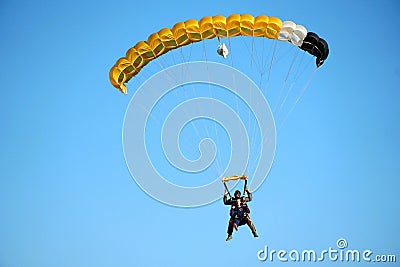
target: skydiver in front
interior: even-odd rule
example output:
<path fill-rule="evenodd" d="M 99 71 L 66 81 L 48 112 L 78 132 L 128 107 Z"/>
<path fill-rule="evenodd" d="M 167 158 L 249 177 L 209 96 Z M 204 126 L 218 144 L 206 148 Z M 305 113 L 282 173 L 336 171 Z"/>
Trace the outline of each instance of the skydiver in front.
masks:
<path fill-rule="evenodd" d="M 256 228 L 253 223 L 251 219 L 249 214 L 250 210 L 246 202 L 252 201 L 252 194 L 246 186 L 245 192 L 246 191 L 249 197 L 241 196 L 241 192 L 238 190 L 235 191 L 234 196 L 228 199 L 227 196 L 228 192 L 224 192 L 223 201 L 225 205 L 231 205 L 230 213 L 230 217 L 227 230 L 228 236 L 225 241 L 228 241 L 232 239 L 233 227 L 237 231 L 239 226 L 246 224 L 248 225 L 254 237 L 258 237 L 256 230 Z"/>

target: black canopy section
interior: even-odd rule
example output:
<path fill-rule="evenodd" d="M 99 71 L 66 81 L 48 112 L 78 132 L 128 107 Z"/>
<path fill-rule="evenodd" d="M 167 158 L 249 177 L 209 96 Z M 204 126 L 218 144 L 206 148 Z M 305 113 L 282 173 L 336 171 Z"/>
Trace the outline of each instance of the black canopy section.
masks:
<path fill-rule="evenodd" d="M 316 57 L 316 63 L 317 67 L 320 67 L 324 62 L 328 56 L 329 52 L 329 48 L 327 43 L 324 39 L 320 38 L 317 34 L 312 32 L 308 32 L 300 48 L 305 51 Z"/>

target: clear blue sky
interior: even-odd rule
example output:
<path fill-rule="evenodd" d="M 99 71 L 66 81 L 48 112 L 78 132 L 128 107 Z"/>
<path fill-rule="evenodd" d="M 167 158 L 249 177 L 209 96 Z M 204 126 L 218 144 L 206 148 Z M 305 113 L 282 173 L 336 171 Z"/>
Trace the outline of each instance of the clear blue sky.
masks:
<path fill-rule="evenodd" d="M 371 250 L 376 254 L 395 254 L 400 262 L 400 210 L 399 206 L 400 126 L 399 84 L 400 80 L 398 23 L 400 7 L 397 1 L 255 1 L 140 1 L 4 1 L 0 3 L 1 62 L 0 149 L 0 267 L 95 266 L 216 266 L 234 264 L 252 266 L 279 265 L 279 262 L 260 262 L 256 253 L 267 245 L 270 249 L 299 250 L 336 248 L 338 238 L 346 238 L 349 249 Z M 219 14 L 227 16 L 234 13 L 264 14 L 294 21 L 319 34 L 329 42 L 331 52 L 325 64 L 315 75 L 310 86 L 277 134 L 276 154 L 272 168 L 265 182 L 254 194 L 252 217 L 261 237 L 254 239 L 246 227 L 241 227 L 230 242 L 225 242 L 229 209 L 219 201 L 198 208 L 178 208 L 169 206 L 155 200 L 142 191 L 132 178 L 125 162 L 121 140 L 124 117 L 132 94 L 122 96 L 109 82 L 108 71 L 117 59 L 139 40 L 146 39 L 149 34 L 187 19 Z M 325 261 L 324 266 L 341 266 L 347 263 Z M 303 266 L 297 262 L 287 262 L 292 266 Z M 379 266 L 397 266 L 389 263 Z"/>

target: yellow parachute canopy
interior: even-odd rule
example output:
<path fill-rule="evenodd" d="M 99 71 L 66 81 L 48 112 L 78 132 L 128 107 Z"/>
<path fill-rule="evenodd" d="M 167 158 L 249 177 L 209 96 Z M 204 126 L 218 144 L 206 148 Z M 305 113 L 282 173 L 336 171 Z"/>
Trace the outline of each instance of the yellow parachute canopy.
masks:
<path fill-rule="evenodd" d="M 146 41 L 140 41 L 133 47 L 128 50 L 125 57 L 119 59 L 111 69 L 109 73 L 110 83 L 124 94 L 128 93 L 125 85 L 130 79 L 139 73 L 141 69 L 153 59 L 162 55 L 173 49 L 196 42 L 217 37 L 252 36 L 273 39 L 279 39 L 282 22 L 279 18 L 262 15 L 255 17 L 248 14 L 238 15 L 240 14 L 233 14 L 228 17 L 220 15 L 204 17 L 198 21 L 194 19 L 176 23 L 172 28 L 166 28 L 162 29 L 156 33 L 151 34 Z"/>

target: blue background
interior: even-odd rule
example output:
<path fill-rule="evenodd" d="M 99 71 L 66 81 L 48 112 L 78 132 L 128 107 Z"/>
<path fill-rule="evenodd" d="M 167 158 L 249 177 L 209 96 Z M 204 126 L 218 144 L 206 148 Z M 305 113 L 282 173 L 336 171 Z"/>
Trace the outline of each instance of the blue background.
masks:
<path fill-rule="evenodd" d="M 215 266 L 224 264 L 273 265 L 278 262 L 259 262 L 256 253 L 266 245 L 273 250 L 310 249 L 321 250 L 335 247 L 338 238 L 346 238 L 349 249 L 370 249 L 376 254 L 392 254 L 400 256 L 399 227 L 400 223 L 399 196 L 399 88 L 400 73 L 397 31 L 400 7 L 397 1 L 238 1 L 111 1 L 4 1 L 0 2 L 1 61 L 0 149 L 0 266 L 97 266 Z M 260 237 L 255 240 L 248 229 L 243 226 L 230 242 L 225 242 L 228 210 L 220 201 L 198 208 L 187 209 L 170 207 L 149 197 L 135 184 L 126 166 L 122 150 L 121 135 L 124 114 L 130 99 L 113 88 L 108 79 L 108 71 L 117 59 L 139 40 L 146 39 L 149 34 L 187 19 L 219 14 L 227 16 L 232 13 L 265 14 L 300 23 L 324 37 L 329 43 L 331 52 L 326 63 L 316 74 L 308 90 L 277 134 L 277 146 L 274 164 L 263 186 L 255 192 L 251 208 Z M 346 264 L 324 261 L 324 266 Z M 296 266 L 303 263 L 288 263 Z"/>

